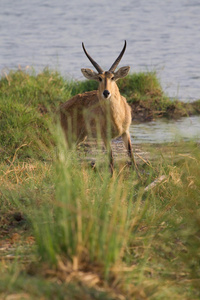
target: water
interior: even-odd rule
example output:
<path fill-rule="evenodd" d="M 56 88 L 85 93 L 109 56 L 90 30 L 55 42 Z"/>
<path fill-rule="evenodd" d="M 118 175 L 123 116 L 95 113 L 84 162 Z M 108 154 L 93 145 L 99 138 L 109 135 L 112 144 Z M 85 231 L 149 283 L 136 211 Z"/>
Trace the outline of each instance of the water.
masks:
<path fill-rule="evenodd" d="M 84 41 L 88 50 L 103 68 L 109 68 L 122 48 L 124 39 L 126 39 L 128 44 L 126 52 L 121 65 L 130 65 L 133 72 L 157 69 L 163 87 L 170 97 L 178 96 L 182 100 L 200 99 L 200 0 L 170 0 L 166 1 L 152 0 L 148 1 L 142 0 L 138 1 L 134 0 L 100 0 L 56 0 L 35 0 L 31 1 L 23 0 L 18 1 L 10 0 L 0 0 L 0 70 L 6 68 L 13 69 L 19 65 L 23 67 L 33 65 L 39 72 L 46 66 L 57 68 L 62 74 L 78 79 L 83 79 L 80 69 L 84 67 L 92 67 L 82 50 L 80 42 Z"/>
<path fill-rule="evenodd" d="M 170 0 L 166 1 L 152 0 L 148 1 L 142 0 L 117 0 L 113 1 L 109 0 L 56 0 L 34 0 L 30 1 L 24 0 L 17 1 L 11 0 L 0 0 L 0 69 L 3 73 L 16 68 L 20 65 L 21 67 L 32 66 L 39 72 L 46 66 L 60 71 L 62 75 L 79 80 L 83 79 L 80 69 L 84 67 L 92 67 L 82 50 L 81 44 L 83 40 L 88 51 L 103 68 L 108 69 L 111 65 L 123 47 L 124 39 L 127 39 L 127 49 L 120 65 L 130 65 L 132 72 L 151 70 L 157 70 L 163 88 L 170 97 L 177 97 L 183 101 L 192 101 L 200 98 L 200 0 Z M 153 137 L 149 131 L 156 132 L 156 136 L 163 137 L 159 130 L 163 127 L 172 129 L 175 125 L 159 122 L 142 125 L 137 125 L 137 131 L 141 130 L 141 135 L 145 141 L 145 131 Z M 200 121 L 197 117 L 194 126 L 193 120 L 191 126 L 200 128 Z M 187 125 L 184 120 L 181 126 Z M 181 125 L 177 121 L 176 126 Z"/>
<path fill-rule="evenodd" d="M 134 124 L 131 125 L 130 130 L 131 137 L 134 144 L 141 143 L 162 143 L 183 141 L 187 141 L 192 140 L 200 142 L 200 116 L 194 116 L 192 117 L 186 117 L 181 119 L 177 121 L 173 120 L 166 120 L 162 119 L 154 121 L 148 123 Z"/>

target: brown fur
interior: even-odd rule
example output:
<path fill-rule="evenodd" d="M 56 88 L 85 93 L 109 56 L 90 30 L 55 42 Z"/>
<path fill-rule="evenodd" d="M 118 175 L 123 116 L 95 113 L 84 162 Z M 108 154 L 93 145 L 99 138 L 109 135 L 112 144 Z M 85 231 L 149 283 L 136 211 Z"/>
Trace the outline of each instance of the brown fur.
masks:
<path fill-rule="evenodd" d="M 102 80 L 97 91 L 86 92 L 75 96 L 63 104 L 61 106 L 61 124 L 63 129 L 69 146 L 70 146 L 72 142 L 80 142 L 84 140 L 86 136 L 97 137 L 98 133 L 99 132 L 105 144 L 106 148 L 110 151 L 111 157 L 111 166 L 113 163 L 112 154 L 109 143 L 109 138 L 113 139 L 117 137 L 122 136 L 129 155 L 134 163 L 134 159 L 132 151 L 129 131 L 129 127 L 131 123 L 131 109 L 126 100 L 123 96 L 121 96 L 118 88 L 116 82 L 111 80 L 111 74 L 101 74 Z M 110 90 L 111 95 L 108 99 L 102 96 L 105 85 L 105 79 L 106 81 L 106 88 Z M 108 129 L 108 128 L 110 128 L 110 133 Z"/>
<path fill-rule="evenodd" d="M 115 138 L 120 136 L 124 133 L 128 131 L 131 123 L 131 108 L 127 103 L 125 98 L 120 95 L 118 101 L 116 98 L 117 95 L 111 96 L 111 100 L 106 99 L 100 102 L 98 96 L 98 91 L 92 91 L 90 92 L 86 92 L 83 94 L 79 94 L 75 96 L 63 104 L 61 106 L 61 124 L 66 136 L 68 143 L 70 143 L 68 135 L 69 135 L 68 129 L 71 125 L 74 139 L 76 139 L 72 141 L 79 141 L 83 140 L 87 136 L 97 137 L 98 126 L 104 138 L 107 131 L 108 119 L 110 119 L 111 131 L 111 138 Z"/>

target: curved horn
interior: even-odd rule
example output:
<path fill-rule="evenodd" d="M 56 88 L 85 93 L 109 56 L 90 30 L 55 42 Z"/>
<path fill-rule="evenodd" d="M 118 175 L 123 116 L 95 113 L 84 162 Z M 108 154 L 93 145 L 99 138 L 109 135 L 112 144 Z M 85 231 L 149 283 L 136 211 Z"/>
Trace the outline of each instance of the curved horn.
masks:
<path fill-rule="evenodd" d="M 126 40 L 125 40 L 123 49 L 122 50 L 120 54 L 113 64 L 109 70 L 110 72 L 114 72 L 118 65 L 125 51 L 126 47 Z"/>
<path fill-rule="evenodd" d="M 93 65 L 99 73 L 103 73 L 104 72 L 102 68 L 97 64 L 87 52 L 84 46 L 84 44 L 82 41 L 82 46 L 85 53 L 88 58 Z"/>

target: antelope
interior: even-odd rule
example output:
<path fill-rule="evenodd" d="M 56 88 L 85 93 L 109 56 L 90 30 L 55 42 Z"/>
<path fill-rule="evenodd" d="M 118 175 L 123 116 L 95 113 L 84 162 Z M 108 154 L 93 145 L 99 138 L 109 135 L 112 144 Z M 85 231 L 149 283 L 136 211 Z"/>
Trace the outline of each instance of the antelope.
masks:
<path fill-rule="evenodd" d="M 68 145 L 74 142 L 78 143 L 84 140 L 88 136 L 97 138 L 99 132 L 102 139 L 109 154 L 110 166 L 112 172 L 114 167 L 113 160 L 113 155 L 110 143 L 110 140 L 121 136 L 133 164 L 135 165 L 130 136 L 129 129 L 131 122 L 131 109 L 126 100 L 120 93 L 116 81 L 121 78 L 123 78 L 128 75 L 130 68 L 129 66 L 125 66 L 115 71 L 126 49 L 126 40 L 122 50 L 117 58 L 108 71 L 104 71 L 94 60 L 88 53 L 85 48 L 84 43 L 82 43 L 82 47 L 85 54 L 97 71 L 97 72 L 90 69 L 83 68 L 81 69 L 82 73 L 87 79 L 99 81 L 98 90 L 83 93 L 75 96 L 61 105 L 60 115 L 61 119 L 61 125 L 64 131 Z"/>

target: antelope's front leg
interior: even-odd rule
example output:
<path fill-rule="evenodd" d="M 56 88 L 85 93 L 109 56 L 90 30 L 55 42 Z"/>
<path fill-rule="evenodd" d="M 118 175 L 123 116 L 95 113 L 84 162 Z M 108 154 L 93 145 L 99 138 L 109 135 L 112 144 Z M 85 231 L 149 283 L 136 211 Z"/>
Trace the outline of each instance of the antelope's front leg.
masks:
<path fill-rule="evenodd" d="M 130 138 L 130 134 L 129 132 L 125 132 L 122 136 L 123 141 L 127 150 L 128 154 L 131 159 L 132 165 L 133 163 L 133 166 L 137 168 L 133 153 L 132 148 L 131 140 Z"/>
<path fill-rule="evenodd" d="M 114 162 L 113 155 L 111 147 L 111 145 L 108 150 L 109 152 L 109 158 L 110 162 L 109 160 L 110 171 L 111 169 L 111 174 L 113 174 L 114 170 Z"/>

